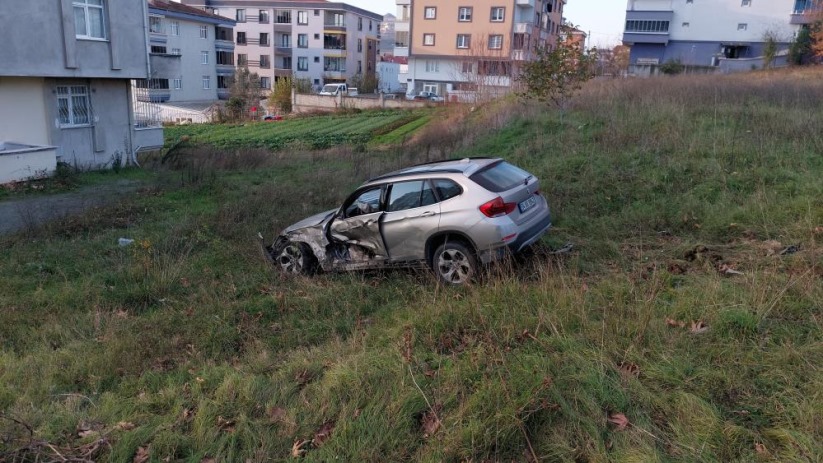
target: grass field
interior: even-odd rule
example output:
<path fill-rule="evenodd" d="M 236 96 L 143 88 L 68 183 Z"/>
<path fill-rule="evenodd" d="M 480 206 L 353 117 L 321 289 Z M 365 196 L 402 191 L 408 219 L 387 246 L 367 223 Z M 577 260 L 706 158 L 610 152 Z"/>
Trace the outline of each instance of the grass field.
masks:
<path fill-rule="evenodd" d="M 167 127 L 165 131 L 166 145 L 172 145 L 187 136 L 191 144 L 212 146 L 228 149 L 257 148 L 271 150 L 281 150 L 286 148 L 323 149 L 341 145 L 364 145 L 378 138 L 387 142 L 399 142 L 409 133 L 408 127 L 419 128 L 422 121 L 427 121 L 431 110 L 416 110 L 414 111 L 366 111 L 343 116 L 339 115 L 328 115 L 287 119 L 280 121 L 250 123 L 239 125 L 215 124 L 204 124 Z M 401 127 L 405 128 L 396 134 L 394 132 Z"/>
<path fill-rule="evenodd" d="M 174 161 L 146 167 L 152 181 L 132 200 L 0 241 L 0 461 L 286 461 L 615 461 L 814 462 L 823 460 L 823 149 L 823 72 L 805 70 L 741 75 L 591 82 L 563 115 L 513 100 L 472 112 L 444 114 L 417 133 L 414 143 L 381 151 L 346 148 L 312 151 L 184 147 Z M 481 283 L 459 290 L 437 287 L 427 273 L 396 272 L 289 278 L 275 273 L 260 256 L 254 237 L 259 230 L 268 236 L 293 221 L 333 206 L 366 177 L 407 164 L 454 155 L 501 155 L 536 174 L 554 210 L 555 226 L 536 253 L 519 263 L 495 267 Z M 575 251 L 557 256 L 542 251 L 572 241 Z M 138 240 L 130 247 L 117 246 L 119 236 Z M 256 135 L 242 146 L 258 147 Z"/>

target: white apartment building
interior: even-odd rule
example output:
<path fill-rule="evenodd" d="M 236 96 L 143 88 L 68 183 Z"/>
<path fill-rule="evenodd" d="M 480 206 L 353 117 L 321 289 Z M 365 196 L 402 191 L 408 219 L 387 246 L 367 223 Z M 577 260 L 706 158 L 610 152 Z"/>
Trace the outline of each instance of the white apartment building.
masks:
<path fill-rule="evenodd" d="M 804 19 L 802 13 L 810 1 L 806 0 L 628 0 L 623 43 L 631 47 L 630 66 L 636 71 L 643 68 L 673 61 L 692 66 L 715 66 L 727 71 L 752 69 L 761 67 L 763 63 L 763 53 L 767 35 L 773 37 L 782 53 L 788 48 Z"/>
<path fill-rule="evenodd" d="M 317 88 L 327 83 L 344 82 L 358 74 L 364 75 L 376 72 L 382 15 L 377 14 L 342 3 L 317 1 L 191 0 L 182 0 L 185 4 L 235 19 L 235 62 L 237 66 L 246 66 L 261 77 L 261 86 L 268 90 L 279 77 L 292 77 L 296 79 L 307 79 Z"/>
<path fill-rule="evenodd" d="M 516 78 L 519 63 L 532 59 L 537 46 L 554 46 L 561 29 L 563 9 L 567 0 L 476 0 L 472 2 L 449 0 L 396 0 L 397 10 L 395 25 L 395 56 L 408 58 L 408 67 L 400 69 L 400 81 L 407 84 L 407 93 L 414 94 L 425 91 L 446 97 L 451 101 L 470 101 L 492 97 L 509 92 Z"/>
<path fill-rule="evenodd" d="M 209 13 L 202 10 L 166 0 L 148 0 L 150 61 L 152 74 L 148 81 L 138 82 L 137 87 L 148 90 L 149 100 L 156 103 L 208 103 L 227 98 L 230 81 L 234 74 L 234 49 L 233 34 L 234 20 Z"/>

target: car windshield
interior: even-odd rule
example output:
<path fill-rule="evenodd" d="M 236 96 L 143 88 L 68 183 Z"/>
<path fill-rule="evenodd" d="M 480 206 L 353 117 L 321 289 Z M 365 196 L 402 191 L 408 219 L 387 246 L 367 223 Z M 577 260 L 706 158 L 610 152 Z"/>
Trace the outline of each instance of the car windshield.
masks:
<path fill-rule="evenodd" d="M 524 184 L 526 180 L 532 176 L 529 173 L 504 161 L 502 161 L 478 172 L 472 175 L 470 179 L 489 191 L 497 193 L 509 190 L 519 184 Z"/>
<path fill-rule="evenodd" d="M 333 93 L 338 90 L 338 85 L 325 85 L 322 90 L 322 92 L 327 93 Z"/>

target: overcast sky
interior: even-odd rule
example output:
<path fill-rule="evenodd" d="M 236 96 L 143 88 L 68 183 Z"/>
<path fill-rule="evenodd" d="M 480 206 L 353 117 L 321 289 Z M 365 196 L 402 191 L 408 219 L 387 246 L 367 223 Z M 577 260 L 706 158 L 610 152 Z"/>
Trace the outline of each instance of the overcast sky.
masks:
<path fill-rule="evenodd" d="M 589 46 L 612 46 L 620 43 L 625 17 L 627 2 L 623 0 L 568 0 L 565 8 L 564 15 L 568 21 L 577 26 L 582 30 L 590 34 L 590 41 Z M 339 0 L 379 14 L 391 13 L 396 14 L 396 8 L 394 0 Z"/>

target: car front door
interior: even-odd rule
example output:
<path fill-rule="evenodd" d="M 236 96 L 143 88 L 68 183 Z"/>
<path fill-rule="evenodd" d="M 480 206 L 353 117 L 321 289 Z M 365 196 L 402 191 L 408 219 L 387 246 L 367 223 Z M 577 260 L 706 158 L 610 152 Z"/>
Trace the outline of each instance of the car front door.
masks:
<path fill-rule="evenodd" d="M 425 258 L 425 245 L 427 238 L 438 230 L 440 218 L 440 206 L 435 197 L 434 192 L 428 180 L 415 180 L 395 183 L 388 188 L 385 212 L 382 221 L 382 232 L 390 259 L 394 262 L 401 261 L 420 260 Z"/>
<path fill-rule="evenodd" d="M 337 216 L 333 220 L 330 226 L 329 231 L 332 239 L 350 246 L 358 246 L 366 250 L 376 260 L 385 260 L 388 256 L 384 242 L 380 232 L 380 220 L 383 215 L 383 196 L 385 189 L 382 185 L 357 191 L 346 201 Z"/>

